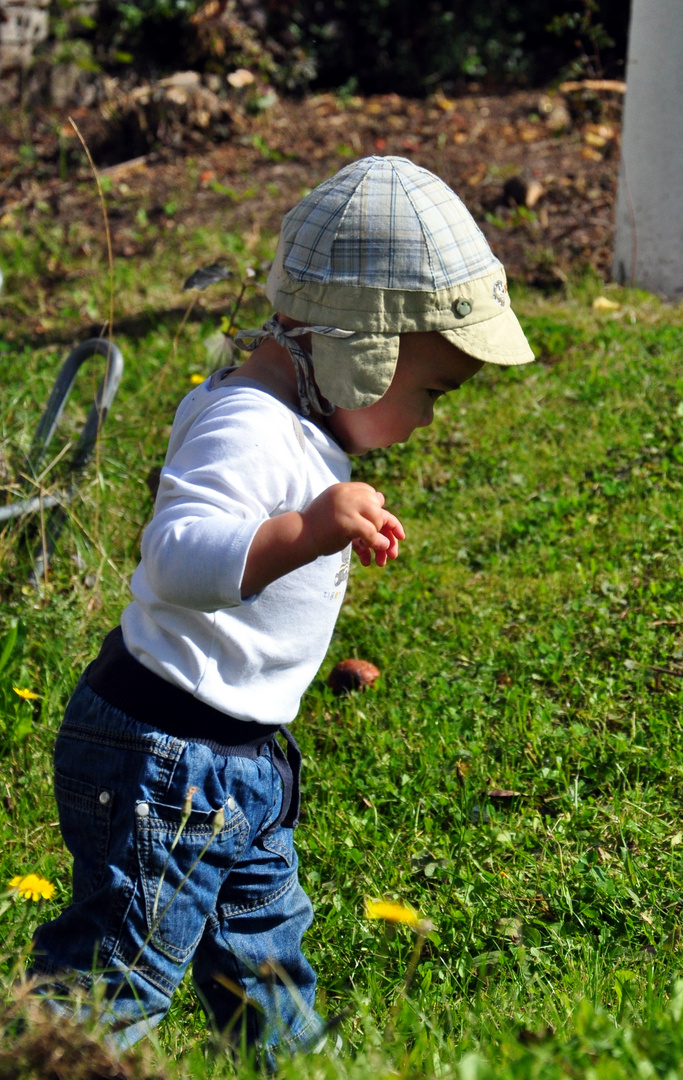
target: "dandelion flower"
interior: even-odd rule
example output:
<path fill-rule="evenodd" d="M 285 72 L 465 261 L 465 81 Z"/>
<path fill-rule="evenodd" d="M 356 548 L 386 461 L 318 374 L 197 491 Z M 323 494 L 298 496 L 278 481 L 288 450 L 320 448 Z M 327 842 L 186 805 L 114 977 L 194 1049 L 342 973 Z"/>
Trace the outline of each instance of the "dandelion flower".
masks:
<path fill-rule="evenodd" d="M 201 385 L 205 380 L 205 376 L 198 373 L 195 373 L 190 376 L 190 381 L 191 385 L 196 386 Z"/>
<path fill-rule="evenodd" d="M 25 700 L 34 700 L 39 699 L 40 695 L 28 689 L 23 688 L 13 687 L 14 692 L 21 698 Z"/>
<path fill-rule="evenodd" d="M 25 876 L 18 875 L 12 878 L 9 884 L 10 888 L 15 889 L 22 898 L 37 901 L 41 899 L 51 899 L 55 891 L 55 886 L 47 880 L 39 877 L 35 874 L 30 874 Z"/>
<path fill-rule="evenodd" d="M 419 914 L 411 907 L 397 902 L 367 899 L 365 903 L 365 918 L 370 919 L 382 919 L 389 922 L 406 924 L 414 928 L 422 927 L 422 921 Z"/>

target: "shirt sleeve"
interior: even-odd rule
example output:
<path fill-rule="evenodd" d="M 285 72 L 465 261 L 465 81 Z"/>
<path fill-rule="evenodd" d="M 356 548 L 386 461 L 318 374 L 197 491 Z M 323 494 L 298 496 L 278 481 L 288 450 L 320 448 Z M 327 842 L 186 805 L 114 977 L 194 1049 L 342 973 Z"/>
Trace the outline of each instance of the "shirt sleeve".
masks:
<path fill-rule="evenodd" d="M 240 590 L 249 549 L 259 527 L 265 519 L 300 507 L 303 495 L 297 459 L 304 452 L 295 439 L 293 423 L 288 411 L 262 394 L 233 392 L 208 405 L 189 426 L 181 443 L 170 452 L 162 470 L 154 517 L 144 533 L 141 550 L 147 581 L 157 597 L 167 603 L 203 611 L 214 611 L 243 603 Z"/>

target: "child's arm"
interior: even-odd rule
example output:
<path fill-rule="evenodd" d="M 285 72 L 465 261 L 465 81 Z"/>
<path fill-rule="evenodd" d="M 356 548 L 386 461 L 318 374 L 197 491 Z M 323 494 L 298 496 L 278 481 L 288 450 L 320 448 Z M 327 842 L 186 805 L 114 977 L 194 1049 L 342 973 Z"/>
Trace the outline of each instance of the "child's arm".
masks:
<path fill-rule="evenodd" d="M 241 586 L 242 598 L 253 595 L 275 580 L 323 555 L 330 555 L 342 550 L 351 542 L 363 565 L 370 565 L 373 550 L 377 566 L 385 566 L 387 559 L 395 559 L 398 554 L 398 541 L 406 538 L 400 520 L 384 509 L 384 496 L 369 485 L 361 482 L 347 482 L 333 485 L 316 498 L 303 512 L 289 512 L 263 522 L 256 533 L 250 547 Z"/>

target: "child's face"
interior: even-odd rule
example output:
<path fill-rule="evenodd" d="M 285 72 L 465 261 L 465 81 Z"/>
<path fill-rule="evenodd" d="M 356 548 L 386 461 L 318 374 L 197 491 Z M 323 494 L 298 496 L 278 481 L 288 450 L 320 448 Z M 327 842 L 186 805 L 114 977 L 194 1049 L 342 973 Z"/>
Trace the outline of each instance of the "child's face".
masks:
<path fill-rule="evenodd" d="M 417 427 L 427 426 L 432 422 L 434 402 L 443 394 L 457 389 L 483 366 L 483 362 L 472 358 L 451 345 L 440 333 L 434 331 L 409 333 L 401 336 L 397 367 L 389 388 L 382 398 L 369 407 L 357 410 L 336 409 L 326 420 L 329 430 L 348 454 L 361 455 L 370 450 L 406 441 Z"/>

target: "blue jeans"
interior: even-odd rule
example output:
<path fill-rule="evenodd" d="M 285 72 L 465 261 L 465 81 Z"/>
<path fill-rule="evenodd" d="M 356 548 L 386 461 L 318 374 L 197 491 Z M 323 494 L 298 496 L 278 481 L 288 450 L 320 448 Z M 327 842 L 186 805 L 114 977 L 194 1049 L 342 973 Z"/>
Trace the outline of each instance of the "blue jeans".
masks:
<path fill-rule="evenodd" d="M 298 880 L 292 830 L 276 825 L 282 801 L 282 781 L 267 744 L 255 759 L 219 755 L 202 743 L 175 738 L 136 721 L 101 699 L 82 678 L 68 706 L 55 748 L 55 787 L 63 838 L 73 857 L 73 902 L 57 919 L 40 927 L 35 935 L 32 973 L 67 997 L 84 993 L 101 1001 L 104 1019 L 114 1024 L 117 1047 L 128 1047 L 160 1021 L 191 961 L 198 997 L 213 1026 L 238 1044 L 259 1045 L 271 1061 L 274 1048 L 306 1048 L 319 1040 L 323 1025 L 313 1008 L 316 976 L 301 952 L 302 937 L 312 920 L 312 907 Z M 181 816 L 188 791 L 192 792 L 191 814 L 180 832 Z"/>

